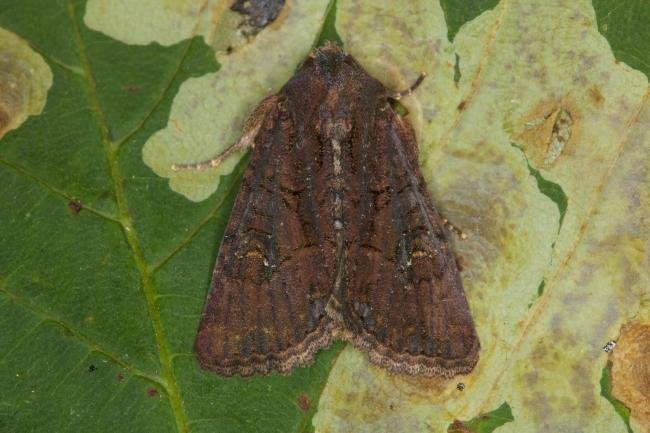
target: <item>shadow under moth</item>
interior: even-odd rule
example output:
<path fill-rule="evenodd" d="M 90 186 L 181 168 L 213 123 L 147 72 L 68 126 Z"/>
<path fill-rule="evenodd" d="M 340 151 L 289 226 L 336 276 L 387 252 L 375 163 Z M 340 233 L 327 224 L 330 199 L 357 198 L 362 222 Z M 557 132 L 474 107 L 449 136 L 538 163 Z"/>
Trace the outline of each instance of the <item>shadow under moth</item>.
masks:
<path fill-rule="evenodd" d="M 233 152 L 252 146 L 252 153 L 222 241 L 195 343 L 195 351 L 201 366 L 225 376 L 291 371 L 293 367 L 312 363 L 315 353 L 339 337 L 367 353 L 371 362 L 396 373 L 447 377 L 471 371 L 477 362 L 480 345 L 461 284 L 455 259 L 444 233 L 444 221 L 433 206 L 418 165 L 417 144 L 410 124 L 393 110 L 391 102 L 412 91 L 423 77 L 407 92 L 393 93 L 364 71 L 353 58 L 331 43 L 313 51 L 295 74 L 277 94 L 266 98 L 250 116 L 241 139 L 217 158 L 196 164 L 174 165 L 173 170 L 202 169 L 215 166 Z"/>

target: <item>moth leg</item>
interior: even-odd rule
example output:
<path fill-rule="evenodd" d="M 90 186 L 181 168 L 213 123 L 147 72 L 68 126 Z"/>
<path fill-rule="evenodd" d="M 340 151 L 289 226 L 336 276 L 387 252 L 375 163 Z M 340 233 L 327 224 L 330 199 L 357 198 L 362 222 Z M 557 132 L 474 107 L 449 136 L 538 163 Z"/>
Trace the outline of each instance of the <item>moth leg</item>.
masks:
<path fill-rule="evenodd" d="M 217 166 L 226 159 L 233 154 L 246 149 L 254 147 L 255 143 L 255 139 L 265 119 L 267 114 L 273 107 L 277 105 L 277 96 L 273 95 L 265 99 L 250 116 L 246 122 L 244 128 L 244 132 L 240 139 L 221 153 L 208 160 L 196 163 L 180 164 L 173 164 L 171 167 L 173 171 L 194 170 L 202 170 Z"/>
<path fill-rule="evenodd" d="M 467 238 L 467 234 L 462 231 L 462 230 L 451 223 L 448 219 L 444 218 L 443 219 L 443 220 L 445 227 L 449 232 L 453 232 L 454 233 L 462 240 L 468 239 Z"/>
<path fill-rule="evenodd" d="M 420 86 L 427 74 L 424 72 L 422 72 L 415 82 L 408 89 L 390 94 L 388 96 L 389 99 L 398 100 L 402 99 L 404 97 L 408 96 L 413 93 L 416 88 Z"/>

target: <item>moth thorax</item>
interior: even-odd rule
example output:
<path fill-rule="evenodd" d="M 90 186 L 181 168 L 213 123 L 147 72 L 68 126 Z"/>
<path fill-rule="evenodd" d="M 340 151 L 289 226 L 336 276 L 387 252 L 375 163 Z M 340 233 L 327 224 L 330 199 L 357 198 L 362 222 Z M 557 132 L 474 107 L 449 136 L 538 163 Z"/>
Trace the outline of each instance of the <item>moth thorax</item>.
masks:
<path fill-rule="evenodd" d="M 349 134 L 352 127 L 351 119 L 347 112 L 338 110 L 324 109 L 321 114 L 320 123 L 318 128 L 321 136 L 325 141 L 335 140 L 339 142 L 344 141 Z"/>

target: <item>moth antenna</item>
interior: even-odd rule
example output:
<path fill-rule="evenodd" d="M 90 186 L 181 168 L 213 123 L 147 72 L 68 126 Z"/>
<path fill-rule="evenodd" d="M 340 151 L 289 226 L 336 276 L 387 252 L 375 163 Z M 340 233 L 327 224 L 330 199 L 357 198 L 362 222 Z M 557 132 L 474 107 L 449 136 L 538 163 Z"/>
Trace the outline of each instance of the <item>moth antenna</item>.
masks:
<path fill-rule="evenodd" d="M 249 147 L 253 147 L 253 139 L 257 132 L 255 129 L 255 134 L 249 138 L 247 133 L 243 137 L 220 154 L 208 160 L 196 163 L 180 164 L 173 164 L 170 168 L 174 171 L 179 171 L 202 170 L 212 167 L 216 167 L 227 158 L 238 151 L 243 150 Z"/>
<path fill-rule="evenodd" d="M 246 149 L 254 147 L 256 137 L 268 113 L 272 107 L 276 105 L 277 101 L 276 95 L 266 98 L 255 111 L 251 115 L 246 122 L 244 129 L 244 133 L 240 139 L 221 153 L 208 160 L 202 161 L 197 163 L 179 164 L 172 164 L 171 169 L 174 171 L 181 171 L 202 170 L 220 165 L 226 159 L 233 154 Z"/>
<path fill-rule="evenodd" d="M 426 76 L 426 72 L 422 72 L 415 82 L 411 85 L 408 89 L 391 94 L 387 97 L 397 101 L 413 93 L 420 85 L 423 81 Z"/>

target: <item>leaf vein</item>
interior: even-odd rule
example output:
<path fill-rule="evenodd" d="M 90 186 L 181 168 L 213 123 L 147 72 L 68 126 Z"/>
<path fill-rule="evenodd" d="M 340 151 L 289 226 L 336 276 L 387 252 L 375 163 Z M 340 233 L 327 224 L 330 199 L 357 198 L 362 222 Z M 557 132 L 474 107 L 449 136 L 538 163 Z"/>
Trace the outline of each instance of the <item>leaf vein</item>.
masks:
<path fill-rule="evenodd" d="M 158 351 L 163 377 L 162 386 L 165 390 L 176 422 L 178 433 L 188 433 L 187 420 L 180 393 L 175 376 L 160 313 L 155 297 L 155 289 L 151 274 L 148 272 L 143 253 L 132 222 L 123 188 L 122 179 L 117 159 L 117 150 L 110 141 L 106 119 L 100 105 L 95 80 L 92 72 L 92 68 L 75 14 L 75 4 L 69 0 L 68 5 L 69 18 L 74 32 L 75 42 L 79 51 L 79 55 L 85 75 L 89 102 L 97 120 L 102 140 L 102 147 L 107 159 L 108 167 L 113 184 L 123 232 L 133 254 L 133 259 L 140 276 L 142 290 L 152 327 Z"/>
<path fill-rule="evenodd" d="M 73 325 L 67 322 L 48 311 L 30 302 L 24 298 L 11 292 L 4 287 L 0 287 L 0 293 L 4 294 L 9 300 L 27 310 L 35 316 L 41 319 L 34 328 L 34 330 L 46 322 L 50 322 L 58 326 L 95 352 L 99 353 L 119 365 L 133 375 L 148 379 L 155 383 L 162 384 L 161 379 L 156 376 L 147 373 L 139 369 L 126 361 L 119 356 L 104 348 L 97 342 L 85 334 Z M 2 357 L 6 356 L 11 351 L 7 351 Z"/>

